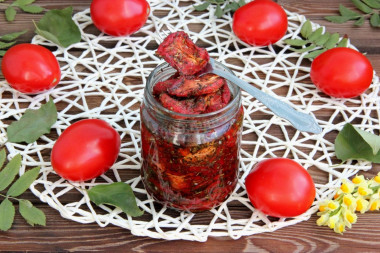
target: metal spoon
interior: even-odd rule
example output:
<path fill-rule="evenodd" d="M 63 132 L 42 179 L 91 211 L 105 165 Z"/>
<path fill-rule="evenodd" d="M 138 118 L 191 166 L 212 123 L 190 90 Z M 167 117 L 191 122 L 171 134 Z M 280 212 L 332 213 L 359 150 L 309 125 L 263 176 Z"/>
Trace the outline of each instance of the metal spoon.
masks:
<path fill-rule="evenodd" d="M 322 132 L 322 128 L 318 124 L 313 116 L 302 112 L 297 111 L 286 103 L 281 101 L 258 89 L 246 82 L 240 79 L 234 75 L 222 70 L 215 68 L 215 59 L 210 59 L 209 63 L 202 72 L 202 75 L 208 73 L 213 73 L 222 77 L 228 80 L 237 85 L 244 90 L 257 99 L 270 109 L 276 115 L 289 121 L 297 130 L 302 131 L 309 132 L 317 134 Z"/>

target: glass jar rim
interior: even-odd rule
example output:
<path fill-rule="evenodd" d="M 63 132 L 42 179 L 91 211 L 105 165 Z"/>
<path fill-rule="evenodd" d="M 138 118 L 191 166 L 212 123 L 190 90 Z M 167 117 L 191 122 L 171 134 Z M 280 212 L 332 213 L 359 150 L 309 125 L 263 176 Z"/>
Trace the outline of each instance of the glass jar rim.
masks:
<path fill-rule="evenodd" d="M 166 62 L 160 64 L 152 71 L 148 77 L 147 82 L 144 89 L 144 92 L 148 98 L 149 102 L 153 101 L 155 107 L 166 114 L 166 115 L 170 115 L 177 118 L 181 120 L 191 121 L 205 118 L 212 117 L 211 118 L 229 111 L 236 106 L 236 104 L 240 105 L 241 95 L 241 89 L 236 85 L 231 82 L 232 81 L 227 80 L 236 91 L 234 95 L 232 100 L 224 107 L 219 110 L 208 113 L 200 114 L 185 114 L 172 111 L 166 108 L 159 103 L 154 97 L 152 93 L 153 82 L 152 78 L 153 79 L 158 72 L 165 68 L 170 68 L 176 70 Z M 226 71 L 234 75 L 232 71 L 220 62 L 216 62 L 216 66 L 220 66 Z"/>

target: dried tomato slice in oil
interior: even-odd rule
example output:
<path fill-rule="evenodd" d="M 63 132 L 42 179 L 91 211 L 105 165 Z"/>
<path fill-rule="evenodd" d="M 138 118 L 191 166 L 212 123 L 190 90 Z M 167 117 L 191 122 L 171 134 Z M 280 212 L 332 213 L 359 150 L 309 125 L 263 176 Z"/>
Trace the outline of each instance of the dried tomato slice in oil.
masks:
<path fill-rule="evenodd" d="M 198 47 L 193 43 L 185 32 L 180 31 L 178 32 L 172 33 L 166 37 L 162 43 L 159 46 L 156 52 L 156 54 L 160 56 L 174 68 L 184 75 L 193 75 L 197 73 L 204 68 L 207 64 L 209 60 L 209 56 L 207 51 L 203 48 Z"/>
<path fill-rule="evenodd" d="M 203 97 L 186 99 L 184 100 L 179 100 L 170 96 L 166 93 L 162 93 L 159 97 L 159 100 L 164 107 L 170 110 L 178 113 L 187 114 L 201 114 L 206 109 L 206 105 L 205 101 Z"/>
<path fill-rule="evenodd" d="M 206 74 L 200 77 L 192 78 L 186 78 L 181 82 L 177 83 L 168 89 L 168 93 L 173 96 L 182 97 L 199 96 L 201 95 L 213 93 L 219 90 L 225 83 L 225 79 L 214 74 Z"/>

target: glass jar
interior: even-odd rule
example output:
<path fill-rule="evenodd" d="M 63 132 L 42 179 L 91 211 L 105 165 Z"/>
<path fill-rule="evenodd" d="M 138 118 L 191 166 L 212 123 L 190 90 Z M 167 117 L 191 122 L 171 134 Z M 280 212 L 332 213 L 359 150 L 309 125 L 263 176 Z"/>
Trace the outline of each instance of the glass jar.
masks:
<path fill-rule="evenodd" d="M 140 108 L 141 118 L 142 165 L 141 170 L 142 180 L 148 193 L 157 201 L 176 209 L 185 210 L 194 212 L 208 210 L 219 205 L 226 200 L 234 189 L 237 183 L 243 114 L 243 108 L 241 104 L 241 93 L 239 87 L 228 82 L 229 87 L 233 98 L 227 106 L 217 111 L 205 114 L 190 115 L 173 112 L 163 107 L 152 95 L 152 88 L 156 83 L 167 79 L 177 71 L 165 63 L 155 68 L 148 78 L 144 93 L 143 101 Z M 229 71 L 224 65 L 217 63 L 217 68 Z"/>

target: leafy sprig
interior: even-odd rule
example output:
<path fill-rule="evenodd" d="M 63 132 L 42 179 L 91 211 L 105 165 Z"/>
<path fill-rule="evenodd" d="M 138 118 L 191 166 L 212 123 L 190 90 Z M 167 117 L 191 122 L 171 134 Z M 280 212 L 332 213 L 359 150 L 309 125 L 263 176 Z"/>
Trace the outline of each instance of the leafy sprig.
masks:
<path fill-rule="evenodd" d="M 4 50 L 12 46 L 17 42 L 16 39 L 20 36 L 26 33 L 27 31 L 28 30 L 24 30 L 24 31 L 7 34 L 0 36 L 0 56 L 4 56 L 6 50 Z"/>
<path fill-rule="evenodd" d="M 369 20 L 371 26 L 375 28 L 380 28 L 380 0 L 351 0 L 355 6 L 360 12 L 356 11 L 350 9 L 341 4 L 340 3 L 339 10 L 340 15 L 326 16 L 325 19 L 331 22 L 336 23 L 344 23 L 348 21 L 355 21 L 353 25 L 359 26 L 363 25 L 366 19 Z"/>
<path fill-rule="evenodd" d="M 18 174 L 22 159 L 20 154 L 18 154 L 1 170 L 6 159 L 6 153 L 4 148 L 0 152 L 0 191 L 3 191 L 8 188 L 7 192 L 4 194 L 0 194 L 2 200 L 0 204 L 0 230 L 6 231 L 6 230 L 10 229 L 13 223 L 15 214 L 15 207 L 13 202 L 17 201 L 19 204 L 19 211 L 22 217 L 31 225 L 41 225 L 45 226 L 46 222 L 46 218 L 43 212 L 37 208 L 29 201 L 18 197 L 26 191 L 37 178 L 41 169 L 37 167 L 27 171 L 14 182 L 17 174 Z M 56 122 L 57 116 L 57 111 L 52 99 L 51 98 L 48 103 L 42 105 L 39 109 L 35 110 L 28 109 L 19 121 L 13 122 L 7 129 L 8 142 L 13 142 L 17 143 L 22 142 L 30 143 L 38 139 L 44 134 L 49 132 L 52 125 Z"/>
<path fill-rule="evenodd" d="M 237 9 L 246 4 L 244 0 L 238 0 L 234 1 L 228 0 L 205 0 L 205 2 L 201 4 L 197 5 L 194 5 L 194 9 L 197 11 L 205 11 L 211 5 L 216 5 L 214 15 L 218 18 L 222 17 L 225 13 L 232 12 L 236 11 Z"/>
<path fill-rule="evenodd" d="M 5 11 L 5 16 L 7 21 L 11 22 L 15 19 L 17 12 L 18 9 L 22 10 L 23 12 L 35 14 L 43 12 L 45 10 L 43 7 L 33 4 L 36 1 L 34 0 L 15 0 L 17 1 L 13 1 L 12 4 L 8 5 L 8 6 Z"/>
<path fill-rule="evenodd" d="M 308 52 L 303 58 L 315 58 L 320 54 L 332 48 L 337 47 L 347 47 L 348 43 L 348 38 L 344 37 L 341 39 L 339 33 L 334 33 L 332 34 L 326 31 L 324 32 L 322 27 L 320 27 L 315 30 L 313 30 L 310 20 L 307 20 L 301 27 L 300 35 L 301 39 L 288 39 L 284 40 L 285 43 L 291 46 L 290 50 L 301 53 Z"/>
<path fill-rule="evenodd" d="M 46 218 L 44 213 L 29 201 L 24 199 L 18 198 L 20 195 L 24 193 L 37 178 L 41 168 L 36 167 L 26 172 L 15 181 L 14 181 L 21 165 L 21 155 L 16 155 L 1 171 L 6 155 L 4 148 L 0 152 L 0 192 L 8 188 L 6 194 L 0 194 L 3 199 L 0 204 L 0 230 L 5 231 L 10 229 L 13 223 L 15 215 L 15 207 L 13 201 L 17 201 L 19 204 L 19 211 L 22 217 L 32 226 L 37 225 L 46 226 Z"/>

